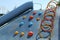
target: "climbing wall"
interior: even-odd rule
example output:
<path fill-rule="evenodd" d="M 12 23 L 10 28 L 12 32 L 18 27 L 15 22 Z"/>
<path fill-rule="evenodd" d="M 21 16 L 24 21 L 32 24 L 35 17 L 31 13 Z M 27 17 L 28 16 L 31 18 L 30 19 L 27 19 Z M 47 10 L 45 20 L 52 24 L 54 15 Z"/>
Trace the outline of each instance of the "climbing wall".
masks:
<path fill-rule="evenodd" d="M 50 7 L 50 3 L 52 2 L 56 4 L 55 1 L 50 1 L 47 6 L 46 10 L 45 11 L 41 9 L 42 10 L 28 10 L 26 11 L 22 14 L 17 17 L 6 23 L 0 27 L 0 40 L 58 40 L 58 27 L 57 29 L 58 24 L 58 20 L 56 19 L 57 17 L 56 16 L 56 12 L 57 6 L 52 8 L 48 8 Z"/>
<path fill-rule="evenodd" d="M 40 27 L 40 23 L 43 16 L 42 17 L 43 11 L 42 10 L 36 11 L 32 11 L 34 10 L 30 11 L 30 12 L 23 15 L 18 16 L 20 17 L 15 18 L 11 21 L 2 26 L 2 28 L 0 30 L 0 36 L 1 38 L 0 39 L 5 40 L 35 40 L 36 38 L 37 33 L 38 35 L 38 30 Z"/>

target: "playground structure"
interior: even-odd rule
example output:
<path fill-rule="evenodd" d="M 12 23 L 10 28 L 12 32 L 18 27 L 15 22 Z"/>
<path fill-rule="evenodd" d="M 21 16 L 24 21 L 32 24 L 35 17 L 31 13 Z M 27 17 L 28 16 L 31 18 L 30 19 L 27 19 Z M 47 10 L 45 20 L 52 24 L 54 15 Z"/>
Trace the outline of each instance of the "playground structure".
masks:
<path fill-rule="evenodd" d="M 51 0 L 48 4 L 44 13 L 44 16 L 42 21 L 41 22 L 39 32 L 38 34 L 40 38 L 48 38 L 48 40 L 51 40 L 52 34 L 53 36 L 53 31 L 55 26 L 54 25 L 56 14 L 57 4 L 56 6 L 57 2 L 53 0 Z M 51 35 L 44 37 L 45 36 L 41 36 L 43 35 L 42 32 L 46 33 L 46 32 L 50 34 Z M 51 5 L 51 3 L 54 3 L 55 4 L 55 8 L 54 5 Z M 47 28 L 47 29 L 45 28 L 46 26 Z M 49 27 L 51 29 L 48 29 Z M 50 22 L 49 24 L 47 23 Z M 51 7 L 53 6 L 53 8 Z M 50 14 L 50 12 L 51 12 L 51 13 Z M 49 17 L 50 17 L 50 18 L 49 19 Z M 46 21 L 47 21 L 47 22 L 46 23 Z"/>
<path fill-rule="evenodd" d="M 1 38 L 0 39 L 3 40 L 40 40 L 38 39 L 42 40 L 59 40 L 58 37 L 59 37 L 58 34 L 58 21 L 57 17 L 58 19 L 57 15 L 58 11 L 56 10 L 58 10 L 58 6 L 56 1 L 52 0 L 48 3 L 48 4 L 45 11 L 41 10 L 43 9 L 37 10 L 33 10 L 33 3 L 31 2 L 26 3 L 21 6 L 17 8 L 5 15 L 0 18 L 0 36 Z M 50 4 L 52 3 L 55 5 Z M 37 2 L 36 4 L 38 4 Z M 36 20 L 37 18 L 37 22 Z M 42 5 L 41 6 L 42 8 Z M 42 15 L 43 14 L 45 15 Z M 27 17 L 27 18 L 26 19 L 26 17 Z M 4 19 L 4 20 L 3 21 L 3 19 Z M 25 23 L 26 23 L 26 24 L 25 25 Z M 19 35 L 19 33 L 20 33 L 20 34 Z M 7 37 L 8 37 L 8 38 L 7 39 Z M 43 39 L 41 39 L 41 38 L 42 38 Z"/>

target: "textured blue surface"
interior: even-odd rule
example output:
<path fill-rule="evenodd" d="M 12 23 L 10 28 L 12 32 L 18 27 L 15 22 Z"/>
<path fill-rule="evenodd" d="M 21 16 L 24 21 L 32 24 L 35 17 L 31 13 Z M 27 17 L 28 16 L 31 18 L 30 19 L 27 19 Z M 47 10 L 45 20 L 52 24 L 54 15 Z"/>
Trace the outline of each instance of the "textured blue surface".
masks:
<path fill-rule="evenodd" d="M 40 27 L 41 19 L 42 21 L 43 17 L 44 11 L 40 10 L 36 10 L 36 15 L 33 15 L 34 10 L 31 11 L 27 13 L 23 13 L 25 14 L 20 15 L 17 17 L 13 19 L 9 22 L 2 26 L 1 25 L 0 32 L 0 40 L 36 40 L 36 37 L 39 37 L 37 35 L 39 31 Z M 54 31 L 53 29 L 51 40 L 58 40 L 58 21 L 59 23 L 58 18 L 57 15 L 54 23 Z M 29 38 L 27 38 L 28 32 L 30 31 L 34 32 L 33 36 Z M 31 16 L 31 15 L 35 17 L 33 19 L 29 21 L 29 16 Z M 25 33 L 23 37 L 20 37 L 20 33 L 22 32 L 24 32 Z M 45 34 L 42 36 L 50 35 L 48 33 L 42 32 L 42 34 Z M 18 31 L 19 33 L 18 35 L 14 36 L 15 31 Z M 42 38 L 42 39 L 40 37 L 40 40 L 41 40 L 49 40 L 47 39 Z M 40 18 L 40 21 L 37 21 L 36 18 Z M 23 20 L 23 16 L 26 16 L 25 20 L 24 18 Z M 42 14 L 40 16 L 39 13 L 40 13 L 42 12 Z M 30 28 L 29 25 L 32 25 Z M 49 21 L 48 23 L 50 23 Z M 31 22 L 32 22 L 32 23 L 31 24 Z M 21 25 L 23 26 L 20 26 Z"/>
<path fill-rule="evenodd" d="M 36 38 L 37 32 L 38 34 L 38 30 L 40 27 L 40 23 L 41 19 L 40 21 L 36 21 L 36 18 L 40 17 L 38 18 L 42 19 L 41 16 L 43 15 L 39 16 L 38 17 L 38 13 L 35 15 L 33 15 L 33 11 L 31 11 L 31 12 L 25 15 L 20 16 L 8 23 L 6 24 L 8 25 L 4 25 L 4 27 L 0 29 L 0 39 L 3 40 L 35 40 Z M 27 38 L 27 35 L 29 31 L 33 31 L 34 33 L 34 34 L 31 38 Z M 14 37 L 13 36 L 15 31 L 19 31 L 19 34 Z M 26 34 L 24 36 L 20 38 L 20 33 L 23 32 Z M 29 16 L 31 15 L 35 17 L 30 21 L 29 20 Z M 27 18 L 23 20 L 22 16 L 27 16 Z M 23 24 L 25 24 L 20 27 L 19 26 L 22 21 L 22 25 Z M 32 25 L 31 27 L 27 27 L 30 25 Z M 23 23 L 23 22 L 24 22 L 25 23 Z M 33 21 L 33 24 L 32 23 Z"/>
<path fill-rule="evenodd" d="M 44 11 L 39 17 L 38 14 L 40 12 L 42 11 L 39 11 L 41 10 L 37 11 L 36 15 L 33 15 L 33 9 L 32 11 L 26 14 L 22 15 L 21 15 L 18 17 L 14 19 L 2 26 L 2 28 L 0 28 L 0 40 L 36 40 L 36 36 L 39 37 L 37 35 L 39 30 L 41 21 L 43 18 Z M 57 37 L 58 33 L 58 26 L 57 28 L 58 24 L 55 24 L 59 22 L 57 21 L 59 20 L 55 19 L 54 30 L 53 29 L 54 36 L 52 33 L 52 37 L 51 40 L 55 40 L 56 39 L 57 40 L 58 39 L 58 35 Z M 29 31 L 33 31 L 34 33 L 32 37 L 28 38 L 27 37 Z M 35 17 L 30 21 L 29 20 L 29 16 L 31 16 L 31 15 Z M 20 32 L 19 33 L 18 35 L 14 36 L 14 32 L 16 31 Z M 22 37 L 20 37 L 20 33 L 23 32 L 26 34 Z M 33 24 L 30 28 L 29 26 L 30 22 L 33 22 Z M 42 36 L 45 36 L 49 34 L 47 33 L 41 33 L 45 35 Z M 40 18 L 40 21 L 37 21 L 36 18 Z M 23 16 L 26 16 L 26 19 L 23 19 Z M 23 25 L 20 27 L 20 25 L 21 21 Z M 49 39 L 45 39 L 41 38 L 43 39 L 39 38 L 42 40 L 47 40 Z M 48 21 L 48 23 L 49 23 L 49 22 Z"/>

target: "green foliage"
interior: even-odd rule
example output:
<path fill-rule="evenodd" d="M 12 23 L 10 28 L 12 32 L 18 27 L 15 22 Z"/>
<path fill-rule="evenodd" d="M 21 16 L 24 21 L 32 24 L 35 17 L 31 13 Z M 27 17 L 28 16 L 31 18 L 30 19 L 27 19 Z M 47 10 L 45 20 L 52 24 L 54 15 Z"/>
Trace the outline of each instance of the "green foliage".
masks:
<path fill-rule="evenodd" d="M 60 6 L 60 2 L 59 1 L 57 5 Z"/>

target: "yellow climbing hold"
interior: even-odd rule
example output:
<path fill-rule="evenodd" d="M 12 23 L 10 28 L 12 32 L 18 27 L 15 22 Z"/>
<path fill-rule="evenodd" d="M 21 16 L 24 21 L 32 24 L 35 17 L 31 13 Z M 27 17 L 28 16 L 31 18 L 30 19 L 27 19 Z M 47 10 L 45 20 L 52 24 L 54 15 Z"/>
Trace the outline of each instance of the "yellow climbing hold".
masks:
<path fill-rule="evenodd" d="M 14 34 L 16 35 L 20 32 L 17 31 L 16 30 Z"/>

